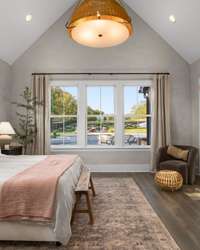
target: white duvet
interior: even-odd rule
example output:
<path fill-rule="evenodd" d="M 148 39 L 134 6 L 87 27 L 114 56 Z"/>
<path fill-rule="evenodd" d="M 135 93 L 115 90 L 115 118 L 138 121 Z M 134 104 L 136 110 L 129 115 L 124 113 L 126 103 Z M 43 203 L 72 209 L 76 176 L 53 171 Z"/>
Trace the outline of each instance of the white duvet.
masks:
<path fill-rule="evenodd" d="M 10 240 L 33 241 L 58 241 L 66 245 L 71 237 L 71 228 L 70 224 L 73 206 L 75 201 L 74 190 L 78 182 L 79 177 L 82 170 L 83 166 L 81 159 L 77 156 L 77 157 L 72 166 L 72 167 L 65 172 L 60 179 L 57 189 L 57 194 L 55 206 L 55 216 L 54 221 L 50 224 L 43 224 L 43 225 L 31 222 L 21 223 L 23 222 L 0 222 L 0 240 Z M 15 175 L 37 163 L 42 160 L 44 160 L 46 156 L 8 156 L 0 155 L 0 190 L 3 183 L 11 177 Z"/>

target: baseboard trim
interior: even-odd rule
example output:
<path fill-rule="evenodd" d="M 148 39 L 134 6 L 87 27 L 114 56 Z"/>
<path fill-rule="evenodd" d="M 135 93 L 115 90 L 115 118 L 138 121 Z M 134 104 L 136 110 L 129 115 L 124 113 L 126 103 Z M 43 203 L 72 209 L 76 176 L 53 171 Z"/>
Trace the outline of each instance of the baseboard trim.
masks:
<path fill-rule="evenodd" d="M 92 171 L 90 172 L 99 173 L 119 173 L 142 172 L 149 172 L 151 171 L 150 166 L 149 164 L 104 164 L 87 164 L 87 167 Z"/>

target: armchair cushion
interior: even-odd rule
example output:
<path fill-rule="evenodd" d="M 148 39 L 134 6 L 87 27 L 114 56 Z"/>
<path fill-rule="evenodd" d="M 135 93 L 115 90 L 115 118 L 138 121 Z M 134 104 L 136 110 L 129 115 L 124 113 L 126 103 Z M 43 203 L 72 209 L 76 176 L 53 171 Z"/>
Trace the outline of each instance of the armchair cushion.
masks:
<path fill-rule="evenodd" d="M 187 161 L 188 159 L 189 150 L 184 150 L 180 148 L 173 146 L 169 146 L 167 150 L 167 154 L 175 158 L 180 160 Z"/>
<path fill-rule="evenodd" d="M 165 161 L 160 163 L 160 167 L 168 169 L 166 168 L 170 167 L 173 167 L 178 168 L 187 167 L 187 163 L 183 161 L 179 160 L 168 160 L 170 161 Z"/>

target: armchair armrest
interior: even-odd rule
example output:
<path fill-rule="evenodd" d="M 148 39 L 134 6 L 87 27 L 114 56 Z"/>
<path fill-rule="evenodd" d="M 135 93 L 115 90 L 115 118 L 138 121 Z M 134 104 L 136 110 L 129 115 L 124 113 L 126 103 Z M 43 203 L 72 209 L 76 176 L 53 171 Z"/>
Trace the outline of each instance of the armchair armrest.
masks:
<path fill-rule="evenodd" d="M 198 159 L 198 149 L 196 147 L 190 146 L 179 145 L 177 146 L 185 150 L 189 150 L 189 154 L 187 162 L 188 168 L 188 184 L 189 184 L 193 185 L 195 181 L 196 175 L 196 166 L 198 166 L 197 157 Z"/>
<path fill-rule="evenodd" d="M 156 166 L 157 170 L 159 170 L 159 166 L 161 162 L 171 159 L 167 154 L 167 149 L 168 147 L 167 146 L 159 148 L 157 155 Z"/>
<path fill-rule="evenodd" d="M 193 165 L 195 161 L 195 150 L 194 149 L 190 149 L 189 151 L 188 160 L 187 161 L 189 166 Z"/>
<path fill-rule="evenodd" d="M 191 148 L 189 151 L 188 162 L 187 160 L 188 164 L 189 178 L 189 184 L 194 184 L 196 171 L 196 163 L 197 149 L 195 148 Z"/>

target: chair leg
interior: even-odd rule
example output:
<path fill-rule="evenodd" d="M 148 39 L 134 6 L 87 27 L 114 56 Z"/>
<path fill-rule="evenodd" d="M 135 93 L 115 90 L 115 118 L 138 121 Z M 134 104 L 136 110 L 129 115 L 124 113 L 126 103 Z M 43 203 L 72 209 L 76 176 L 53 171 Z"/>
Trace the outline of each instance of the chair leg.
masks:
<path fill-rule="evenodd" d="M 96 196 L 96 194 L 93 182 L 92 177 L 90 177 L 90 183 L 93 195 L 94 196 Z"/>
<path fill-rule="evenodd" d="M 94 224 L 94 220 L 92 210 L 90 199 L 89 194 L 89 192 L 87 192 L 85 193 L 86 197 L 88 209 L 88 213 L 90 218 L 90 224 L 93 225 Z"/>

